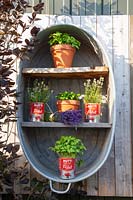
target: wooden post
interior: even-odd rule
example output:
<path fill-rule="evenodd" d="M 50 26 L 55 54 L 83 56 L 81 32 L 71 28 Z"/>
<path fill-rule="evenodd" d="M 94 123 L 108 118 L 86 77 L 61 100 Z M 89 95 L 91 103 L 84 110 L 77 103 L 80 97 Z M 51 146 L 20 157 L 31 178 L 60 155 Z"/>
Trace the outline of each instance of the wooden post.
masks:
<path fill-rule="evenodd" d="M 130 112 L 131 108 L 130 101 L 130 78 L 129 55 L 129 45 L 128 47 L 129 35 L 128 16 L 113 16 L 113 39 L 114 55 L 113 53 L 114 61 L 114 70 L 116 86 L 116 99 L 117 111 L 116 118 L 115 141 L 115 166 L 116 182 L 115 180 L 116 186 L 116 196 L 132 196 L 132 166 L 131 159 L 132 155 L 131 148 L 132 144 L 131 143 L 131 119 Z"/>
<path fill-rule="evenodd" d="M 115 171 L 114 167 L 115 167 L 113 163 L 114 163 L 114 143 L 113 145 L 110 154 L 107 160 L 103 166 L 99 171 L 99 179 L 98 186 L 99 196 L 114 196 L 115 194 Z M 97 36 L 99 40 L 100 41 L 101 41 L 104 46 L 104 48 L 110 60 L 112 68 L 113 68 L 113 62 L 112 51 L 113 53 L 112 41 L 113 37 L 112 32 L 112 17 L 110 16 L 97 16 Z M 110 99 L 110 103 L 111 101 L 113 105 L 112 99 Z M 105 24 L 105 26 L 102 26 L 102 24 Z"/>
<path fill-rule="evenodd" d="M 130 16 L 130 35 L 129 42 L 129 46 L 130 52 L 129 50 L 130 56 L 130 82 L 131 84 L 130 83 L 131 97 L 131 133 L 133 129 L 133 83 L 132 85 L 133 79 L 133 16 Z M 131 139 L 132 144 L 133 142 L 133 135 Z M 132 167 L 133 165 L 133 155 L 132 157 Z M 133 172 L 132 175 L 133 177 Z"/>

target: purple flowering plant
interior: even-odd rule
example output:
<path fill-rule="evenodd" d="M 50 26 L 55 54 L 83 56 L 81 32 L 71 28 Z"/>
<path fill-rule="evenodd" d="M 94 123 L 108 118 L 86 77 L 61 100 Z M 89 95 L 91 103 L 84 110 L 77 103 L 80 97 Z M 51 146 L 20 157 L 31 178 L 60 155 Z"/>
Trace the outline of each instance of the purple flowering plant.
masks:
<path fill-rule="evenodd" d="M 62 112 L 61 115 L 61 122 L 67 125 L 77 125 L 82 122 L 82 111 L 80 110 L 67 110 L 69 111 Z"/>

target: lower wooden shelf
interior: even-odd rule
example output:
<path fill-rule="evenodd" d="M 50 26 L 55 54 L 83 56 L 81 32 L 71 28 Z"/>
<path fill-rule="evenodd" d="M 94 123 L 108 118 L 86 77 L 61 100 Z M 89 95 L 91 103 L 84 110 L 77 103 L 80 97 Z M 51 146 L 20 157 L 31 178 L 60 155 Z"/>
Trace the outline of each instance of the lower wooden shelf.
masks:
<path fill-rule="evenodd" d="M 68 125 L 62 124 L 64 123 L 56 122 L 22 122 L 22 127 L 41 127 L 46 128 L 44 127 L 48 128 L 47 127 L 51 128 L 49 127 L 53 128 L 52 127 L 56 128 L 60 127 L 64 128 L 62 127 L 66 128 L 64 127 L 68 127 L 72 128 L 70 127 L 86 128 L 111 128 L 112 126 L 112 124 L 110 123 L 101 123 L 103 122 L 98 123 L 94 123 L 84 122 L 76 126 Z"/>

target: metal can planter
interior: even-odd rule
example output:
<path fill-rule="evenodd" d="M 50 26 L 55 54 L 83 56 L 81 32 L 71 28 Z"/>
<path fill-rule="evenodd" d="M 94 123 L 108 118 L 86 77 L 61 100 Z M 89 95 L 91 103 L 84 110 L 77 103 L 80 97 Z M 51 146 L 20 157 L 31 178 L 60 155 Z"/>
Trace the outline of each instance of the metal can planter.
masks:
<path fill-rule="evenodd" d="M 75 177 L 75 159 L 73 158 L 59 158 L 59 165 L 60 175 L 62 179 L 71 179 Z"/>
<path fill-rule="evenodd" d="M 95 103 L 86 103 L 85 106 L 85 121 L 92 122 L 99 122 L 100 121 L 101 109 L 101 104 Z"/>
<path fill-rule="evenodd" d="M 30 103 L 30 121 L 34 122 L 37 121 L 39 122 L 44 120 L 44 103 L 40 102 L 33 102 L 35 103 Z"/>

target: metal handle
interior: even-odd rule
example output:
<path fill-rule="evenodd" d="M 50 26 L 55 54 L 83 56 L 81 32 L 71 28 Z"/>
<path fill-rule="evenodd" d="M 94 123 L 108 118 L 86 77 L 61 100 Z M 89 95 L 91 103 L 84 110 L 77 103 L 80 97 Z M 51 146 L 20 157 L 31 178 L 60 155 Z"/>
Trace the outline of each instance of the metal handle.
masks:
<path fill-rule="evenodd" d="M 60 24 L 58 23 L 66 24 L 66 21 L 68 24 L 67 19 L 71 20 L 70 21 L 70 25 L 71 24 L 75 23 L 73 21 L 73 19 L 71 15 L 56 15 L 54 21 L 55 24 Z"/>
<path fill-rule="evenodd" d="M 54 189 L 52 184 L 52 180 L 50 180 L 50 187 L 51 191 L 52 191 L 59 194 L 63 194 L 68 192 L 70 188 L 71 184 L 72 183 L 68 183 L 67 189 L 63 191 L 58 190 Z"/>

